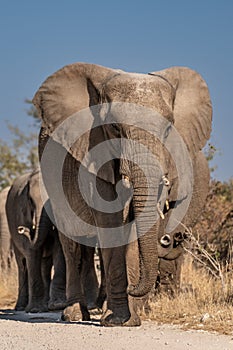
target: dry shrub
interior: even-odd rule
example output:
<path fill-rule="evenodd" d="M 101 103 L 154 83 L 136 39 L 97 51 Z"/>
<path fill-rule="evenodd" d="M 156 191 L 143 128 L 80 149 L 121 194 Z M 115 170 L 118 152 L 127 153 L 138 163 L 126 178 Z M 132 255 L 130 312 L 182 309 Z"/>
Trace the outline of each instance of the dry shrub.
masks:
<path fill-rule="evenodd" d="M 203 267 L 197 267 L 192 256 L 187 255 L 186 253 L 181 275 L 181 286 L 180 291 L 175 293 L 173 296 L 163 293 L 156 295 L 150 297 L 150 304 L 151 310 L 149 314 L 149 319 L 162 323 L 167 323 L 180 325 L 185 329 L 196 329 L 210 331 L 215 331 L 224 334 L 232 334 L 233 322 L 232 289 L 233 271 L 222 272 L 225 285 L 223 286 L 221 278 L 217 278 Z M 144 315 L 144 318 L 148 316 Z"/>
<path fill-rule="evenodd" d="M 217 254 L 218 258 L 222 263 L 227 264 L 231 258 L 233 251 L 232 239 L 233 225 L 233 179 L 227 183 L 223 183 L 214 181 L 211 181 L 209 194 L 208 194 L 205 205 L 200 216 L 197 224 L 194 228 L 193 234 L 207 251 L 211 254 Z"/>

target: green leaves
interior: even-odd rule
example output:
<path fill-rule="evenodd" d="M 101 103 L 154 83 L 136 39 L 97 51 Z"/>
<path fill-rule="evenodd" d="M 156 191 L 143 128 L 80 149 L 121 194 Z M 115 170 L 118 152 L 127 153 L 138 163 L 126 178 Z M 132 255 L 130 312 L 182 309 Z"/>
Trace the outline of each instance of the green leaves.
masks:
<path fill-rule="evenodd" d="M 12 184 L 15 178 L 24 173 L 31 171 L 37 167 L 38 167 L 38 157 L 37 142 L 38 138 L 39 126 L 38 118 L 32 106 L 27 113 L 28 115 L 33 117 L 35 122 L 33 124 L 33 132 L 26 133 L 21 130 L 16 126 L 7 123 L 9 129 L 12 135 L 11 139 L 9 141 L 1 140 L 0 138 L 0 190 Z M 30 101 L 26 100 L 25 103 L 30 103 Z"/>

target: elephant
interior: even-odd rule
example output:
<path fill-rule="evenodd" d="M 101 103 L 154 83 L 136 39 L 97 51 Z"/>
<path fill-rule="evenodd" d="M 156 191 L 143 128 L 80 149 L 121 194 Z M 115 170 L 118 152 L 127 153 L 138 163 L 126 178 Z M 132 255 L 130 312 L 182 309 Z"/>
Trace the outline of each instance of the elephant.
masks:
<path fill-rule="evenodd" d="M 18 270 L 18 296 L 15 308 L 16 310 L 36 313 L 51 310 L 60 310 L 66 306 L 65 285 L 66 280 L 65 269 L 65 261 L 61 245 L 59 240 L 57 231 L 46 212 L 40 193 L 40 173 L 38 169 L 32 172 L 22 175 L 16 179 L 9 190 L 6 202 L 6 211 L 9 228 L 15 254 Z M 53 277 L 51 280 L 52 272 L 52 265 L 54 268 Z"/>
<path fill-rule="evenodd" d="M 157 72 L 145 73 L 133 73 L 92 64 L 79 62 L 65 66 L 47 78 L 41 85 L 33 98 L 33 102 L 42 121 L 39 139 L 39 155 L 43 178 L 54 214 L 54 219 L 59 231 L 75 241 L 88 245 L 91 238 L 96 235 L 102 256 L 106 281 L 107 309 L 100 320 L 103 326 L 135 326 L 141 323 L 133 305 L 135 300 L 148 294 L 154 285 L 158 274 L 158 258 L 169 260 L 177 259 L 183 252 L 181 243 L 185 236 L 188 227 L 194 225 L 204 203 L 208 191 L 209 175 L 208 165 L 202 150 L 210 136 L 212 120 L 212 107 L 207 84 L 197 72 L 187 67 L 171 67 Z M 85 296 L 80 292 L 79 299 L 83 320 L 86 316 Z"/>
<path fill-rule="evenodd" d="M 9 186 L 5 188 L 0 192 L 0 258 L 1 274 L 5 276 L 8 275 L 11 270 L 15 268 L 15 260 L 13 248 L 7 220 L 5 208 L 6 201 L 10 186 Z"/>

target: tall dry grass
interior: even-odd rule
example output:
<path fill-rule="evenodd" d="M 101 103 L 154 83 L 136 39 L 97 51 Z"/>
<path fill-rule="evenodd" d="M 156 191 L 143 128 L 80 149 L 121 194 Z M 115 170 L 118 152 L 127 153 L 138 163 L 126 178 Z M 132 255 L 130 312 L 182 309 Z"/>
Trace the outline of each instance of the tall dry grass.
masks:
<path fill-rule="evenodd" d="M 175 293 L 173 296 L 163 293 L 150 297 L 150 304 L 151 310 L 147 316 L 144 314 L 143 318 L 147 317 L 160 323 L 166 323 L 179 325 L 186 329 L 196 329 L 208 331 L 215 331 L 224 334 L 233 334 L 233 308 L 232 303 L 233 295 L 233 270 L 222 270 L 219 278 L 215 277 L 206 266 L 198 267 L 193 256 L 186 254 L 181 274 L 181 286 L 180 291 Z"/>
<path fill-rule="evenodd" d="M 18 280 L 17 275 L 16 268 L 11 270 L 6 273 L 2 273 L 4 272 L 0 271 L 0 308 L 5 309 L 9 308 L 13 308 L 15 304 L 17 296 Z"/>

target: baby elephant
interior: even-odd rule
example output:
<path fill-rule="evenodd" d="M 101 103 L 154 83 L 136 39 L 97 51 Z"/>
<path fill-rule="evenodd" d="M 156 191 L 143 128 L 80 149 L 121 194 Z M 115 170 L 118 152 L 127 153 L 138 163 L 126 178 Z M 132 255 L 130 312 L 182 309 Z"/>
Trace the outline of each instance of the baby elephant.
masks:
<path fill-rule="evenodd" d="M 47 214 L 40 195 L 39 171 L 37 170 L 29 174 L 23 175 L 16 179 L 9 191 L 6 203 L 6 211 L 10 233 L 12 238 L 18 269 L 18 297 L 15 310 L 24 310 L 27 312 L 42 312 L 50 310 L 62 309 L 66 306 L 65 299 L 65 262 L 63 253 L 56 228 L 54 227 Z M 52 266 L 54 267 L 53 278 L 51 278 Z"/>

